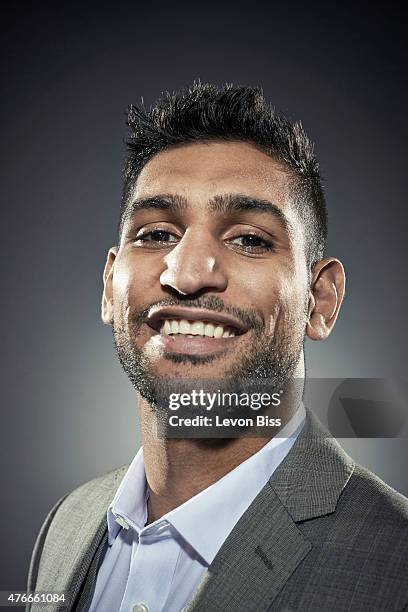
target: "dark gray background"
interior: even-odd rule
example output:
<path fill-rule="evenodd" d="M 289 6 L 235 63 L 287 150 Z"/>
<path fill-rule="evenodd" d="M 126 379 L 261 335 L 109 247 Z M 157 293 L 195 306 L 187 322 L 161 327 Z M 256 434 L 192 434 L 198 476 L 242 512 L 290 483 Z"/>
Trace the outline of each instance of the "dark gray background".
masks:
<path fill-rule="evenodd" d="M 20 3 L 2 15 L 3 77 L 1 148 L 2 152 L 2 309 L 1 548 L 0 589 L 23 589 L 34 538 L 46 513 L 59 497 L 84 481 L 130 460 L 139 444 L 135 397 L 115 358 L 110 331 L 99 320 L 101 276 L 106 251 L 116 240 L 116 227 L 121 187 L 125 107 L 143 96 L 149 105 L 162 90 L 184 87 L 197 78 L 218 83 L 261 85 L 273 104 L 294 119 L 300 118 L 316 143 L 325 180 L 330 217 L 329 254 L 341 257 L 348 273 L 348 295 L 335 331 L 326 343 L 307 345 L 309 375 L 317 377 L 405 376 L 406 312 L 406 162 L 404 154 L 407 100 L 404 80 L 404 22 L 391 3 L 363 5 L 301 3 L 235 4 L 134 2 L 82 7 Z M 345 446 L 353 456 L 402 492 L 408 493 L 406 440 L 345 440 Z"/>

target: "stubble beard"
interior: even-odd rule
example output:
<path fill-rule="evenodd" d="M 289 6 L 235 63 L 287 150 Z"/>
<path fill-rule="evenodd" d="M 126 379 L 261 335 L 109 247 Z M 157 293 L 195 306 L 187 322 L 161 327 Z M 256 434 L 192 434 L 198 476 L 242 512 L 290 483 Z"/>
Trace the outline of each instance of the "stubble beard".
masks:
<path fill-rule="evenodd" d="M 170 362 L 186 365 L 186 377 L 180 378 L 159 377 L 154 370 L 154 365 L 137 346 L 137 337 L 151 305 L 134 312 L 127 324 L 123 315 L 116 316 L 113 328 L 114 342 L 119 360 L 124 371 L 140 396 L 158 413 L 168 413 L 168 399 L 171 393 L 189 392 L 193 388 L 215 389 L 228 393 L 246 390 L 255 386 L 271 392 L 285 390 L 293 379 L 303 349 L 304 333 L 307 317 L 307 307 L 305 302 L 302 310 L 296 315 L 286 313 L 285 317 L 275 323 L 273 335 L 267 336 L 265 329 L 265 323 L 256 311 L 233 308 L 227 308 L 218 297 L 208 297 L 196 301 L 183 301 L 182 306 L 192 306 L 227 312 L 235 316 L 248 326 L 251 337 L 251 348 L 246 348 L 237 362 L 220 377 L 211 380 L 199 378 L 194 371 L 201 365 L 220 362 L 222 357 L 216 355 L 196 356 L 168 353 L 162 356 Z M 159 305 L 181 305 L 173 300 L 163 300 Z M 214 371 L 221 372 L 221 364 Z"/>

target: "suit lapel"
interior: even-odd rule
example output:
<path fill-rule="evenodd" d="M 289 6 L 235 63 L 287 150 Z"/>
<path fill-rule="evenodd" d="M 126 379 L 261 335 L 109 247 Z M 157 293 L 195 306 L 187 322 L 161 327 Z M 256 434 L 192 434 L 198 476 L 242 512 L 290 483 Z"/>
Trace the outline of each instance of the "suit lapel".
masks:
<path fill-rule="evenodd" d="M 275 472 L 269 482 L 281 501 L 295 522 L 303 521 L 328 514 L 334 511 L 341 493 L 346 485 L 354 470 L 355 465 L 353 461 L 340 446 L 330 433 L 326 431 L 310 411 L 307 411 L 307 418 L 303 429 L 288 455 Z"/>
<path fill-rule="evenodd" d="M 296 568 L 313 547 L 297 527 L 296 522 L 324 515 L 334 511 L 339 497 L 354 468 L 354 464 L 337 443 L 321 427 L 309 411 L 304 428 L 287 456 L 235 526 L 216 556 L 185 611 L 190 612 L 202 612 L 210 610 L 267 610 Z"/>
<path fill-rule="evenodd" d="M 256 610 L 260 612 L 267 609 L 297 566 L 307 554 L 311 547 L 310 543 L 304 538 L 271 487 L 267 485 L 256 498 L 256 500 L 244 514 L 219 551 L 189 605 L 185 608 L 185 612 L 216 610 Z"/>

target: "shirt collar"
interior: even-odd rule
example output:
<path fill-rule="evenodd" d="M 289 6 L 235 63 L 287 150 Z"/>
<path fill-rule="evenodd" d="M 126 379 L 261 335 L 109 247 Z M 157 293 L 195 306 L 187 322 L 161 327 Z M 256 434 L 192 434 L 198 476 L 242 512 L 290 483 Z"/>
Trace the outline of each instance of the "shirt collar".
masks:
<path fill-rule="evenodd" d="M 110 546 L 116 537 L 121 527 L 127 528 L 131 527 L 139 533 L 145 524 L 147 519 L 147 505 L 148 491 L 144 464 L 143 451 L 143 447 L 141 447 L 134 458 L 127 471 L 107 511 L 108 535 L 108 542 Z"/>
<path fill-rule="evenodd" d="M 177 531 L 199 554 L 209 566 L 223 543 L 239 519 L 269 479 L 289 451 L 303 426 L 305 415 L 305 408 L 301 403 L 296 413 L 281 431 L 256 453 L 219 480 L 155 522 L 168 521 Z M 134 528 L 138 534 L 147 521 L 147 503 L 148 491 L 144 466 L 143 448 L 140 448 L 129 468 L 108 510 L 107 514 L 109 537 L 109 545 L 113 542 L 121 526 Z"/>

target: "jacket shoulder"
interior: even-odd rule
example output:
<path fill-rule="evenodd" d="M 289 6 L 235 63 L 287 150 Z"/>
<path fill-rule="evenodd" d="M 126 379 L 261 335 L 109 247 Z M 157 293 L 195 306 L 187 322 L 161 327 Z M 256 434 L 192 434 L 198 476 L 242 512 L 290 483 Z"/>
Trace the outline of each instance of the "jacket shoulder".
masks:
<path fill-rule="evenodd" d="M 51 531 L 57 530 L 60 526 L 66 531 L 69 525 L 74 526 L 80 524 L 86 516 L 100 514 L 102 518 L 106 513 L 107 508 L 117 489 L 126 471 L 128 466 L 123 466 L 108 473 L 93 479 L 81 485 L 68 494 L 61 500 L 50 524 Z"/>
<path fill-rule="evenodd" d="M 378 520 L 381 518 L 382 526 L 391 523 L 399 524 L 408 529 L 408 498 L 403 495 L 394 489 L 373 473 L 361 465 L 356 464 L 353 474 L 344 492 L 345 502 L 349 498 L 348 504 L 351 503 L 359 508 L 369 506 L 370 510 L 370 516 Z"/>
<path fill-rule="evenodd" d="M 369 581 L 369 574 L 381 576 L 384 583 L 388 580 L 401 584 L 405 582 L 404 592 L 408 598 L 408 585 L 405 580 L 408 572 L 408 499 L 388 485 L 366 468 L 356 464 L 352 474 L 341 494 L 334 512 L 318 519 L 319 523 L 304 524 L 303 529 L 318 548 L 322 547 L 336 559 L 337 566 L 346 570 L 351 559 L 356 563 L 356 574 L 363 568 L 365 573 L 365 580 Z"/>
<path fill-rule="evenodd" d="M 128 467 L 123 466 L 108 473 L 93 479 L 81 485 L 59 500 L 51 510 L 43 523 L 35 543 L 31 559 L 28 577 L 28 590 L 33 591 L 43 579 L 43 575 L 49 571 L 49 565 L 54 563 L 56 554 L 62 551 L 80 536 L 81 526 L 95 522 L 96 526 L 106 515 L 106 510 Z"/>
<path fill-rule="evenodd" d="M 109 495 L 115 492 L 127 470 L 128 465 L 125 465 L 101 476 L 92 479 L 79 486 L 64 497 L 59 507 L 55 518 L 57 518 L 59 513 L 72 512 L 85 506 L 92 507 L 98 506 L 98 499 L 105 494 Z"/>
<path fill-rule="evenodd" d="M 403 610 L 408 603 L 408 499 L 383 482 L 380 478 L 356 463 L 352 474 L 342 490 L 335 509 L 328 514 L 298 523 L 297 527 L 312 545 L 311 551 L 290 583 L 291 587 L 299 597 L 299 609 L 309 610 L 322 609 L 321 601 L 325 601 L 325 609 L 330 606 L 326 603 L 334 598 L 342 604 L 341 609 L 370 610 Z"/>

